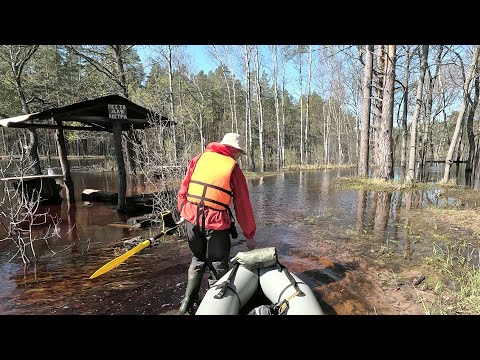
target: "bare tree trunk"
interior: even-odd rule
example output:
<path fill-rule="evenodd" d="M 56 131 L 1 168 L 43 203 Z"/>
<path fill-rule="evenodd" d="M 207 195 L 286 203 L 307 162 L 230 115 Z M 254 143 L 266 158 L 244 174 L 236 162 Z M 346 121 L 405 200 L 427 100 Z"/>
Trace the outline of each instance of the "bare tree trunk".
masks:
<path fill-rule="evenodd" d="M 405 79 L 404 88 L 403 105 L 402 128 L 402 134 L 401 157 L 400 165 L 402 174 L 405 174 L 406 164 L 408 129 L 407 123 L 408 107 L 409 82 L 409 76 L 410 72 L 409 70 L 410 66 L 411 58 L 410 46 L 407 46 L 406 51 L 407 60 L 406 58 Z"/>
<path fill-rule="evenodd" d="M 469 87 L 474 75 L 477 68 L 478 64 L 480 45 L 476 45 L 475 48 L 472 60 L 470 71 L 465 80 L 463 88 L 463 98 L 460 110 L 457 116 L 456 125 L 449 148 L 445 162 L 445 167 L 443 181 L 444 183 L 448 182 L 451 165 L 453 162 L 454 153 L 459 137 L 460 131 L 463 121 L 466 110 L 468 98 Z"/>
<path fill-rule="evenodd" d="M 168 45 L 168 66 L 169 88 L 169 92 L 170 114 L 170 120 L 174 122 L 175 116 L 174 100 L 173 93 L 173 73 L 172 52 L 171 45 Z M 174 162 L 177 163 L 178 156 L 177 153 L 177 148 L 176 137 L 175 126 L 171 126 L 172 132 L 172 139 L 174 146 Z"/>
<path fill-rule="evenodd" d="M 283 62 L 282 79 L 282 91 L 281 108 L 282 112 L 281 133 L 280 137 L 281 145 L 281 166 L 283 167 L 285 164 L 285 84 L 286 78 L 285 74 L 286 70 L 286 60 L 285 57 Z"/>
<path fill-rule="evenodd" d="M 360 151 L 359 158 L 358 175 L 364 177 L 368 177 L 369 163 L 369 141 L 370 123 L 371 101 L 372 82 L 373 66 L 373 57 L 374 45 L 366 45 L 366 54 L 364 72 L 363 95 L 361 128 L 360 137 Z"/>
<path fill-rule="evenodd" d="M 467 133 L 469 145 L 469 152 L 465 171 L 467 176 L 472 176 L 473 164 L 476 156 L 480 155 L 475 153 L 475 137 L 473 129 L 473 123 L 474 115 L 478 105 L 479 99 L 480 85 L 479 76 L 475 76 L 475 84 L 474 88 L 475 92 L 473 103 L 470 107 L 469 112 L 467 119 Z"/>
<path fill-rule="evenodd" d="M 331 97 L 330 97 L 327 104 L 327 113 L 325 117 L 324 118 L 324 122 L 323 127 L 324 133 L 323 137 L 324 141 L 324 163 L 329 164 L 330 156 L 329 158 L 330 136 L 330 130 L 332 107 L 332 102 Z"/>
<path fill-rule="evenodd" d="M 234 107 L 233 104 L 232 96 L 230 88 L 229 80 L 227 78 L 225 70 L 226 66 L 223 63 L 220 56 L 217 51 L 215 45 L 212 46 L 214 56 L 220 65 L 221 71 L 222 69 L 222 74 L 227 88 L 229 104 L 230 108 L 231 126 L 231 131 L 234 132 L 235 130 Z"/>
<path fill-rule="evenodd" d="M 344 162 L 343 147 L 342 149 L 341 139 L 342 127 L 342 122 L 341 120 L 343 116 L 342 115 L 341 110 L 339 107 L 338 113 L 338 117 L 336 121 L 337 131 L 337 139 L 338 151 L 337 160 L 340 165 Z"/>
<path fill-rule="evenodd" d="M 312 45 L 309 45 L 309 61 L 308 59 L 309 65 L 308 71 L 307 86 L 306 111 L 305 118 L 305 161 L 308 165 L 309 161 L 309 157 L 308 138 L 308 132 L 310 124 L 309 123 L 309 114 L 310 92 L 311 83 L 312 63 Z"/>
<path fill-rule="evenodd" d="M 280 171 L 281 167 L 281 141 L 280 126 L 281 128 L 280 121 L 279 111 L 278 86 L 278 74 L 277 49 L 277 45 L 271 45 L 270 48 L 272 53 L 273 71 L 273 84 L 274 96 L 275 116 L 276 120 L 277 140 L 277 151 L 276 153 L 277 171 Z"/>
<path fill-rule="evenodd" d="M 427 62 L 429 47 L 428 45 L 423 45 L 422 48 L 419 83 L 418 81 L 416 97 L 415 108 L 412 120 L 411 128 L 410 141 L 410 147 L 408 169 L 406 180 L 412 182 L 415 178 L 415 167 L 416 145 L 417 130 L 418 120 L 422 104 L 423 88 L 425 73 L 427 65 Z"/>
<path fill-rule="evenodd" d="M 441 60 L 443 49 L 442 45 L 438 52 L 436 62 L 436 66 L 435 73 L 433 77 L 429 76 L 429 83 L 427 96 L 426 103 L 426 107 L 424 120 L 424 124 L 420 149 L 420 165 L 423 170 L 422 177 L 423 179 L 425 175 L 426 156 L 428 149 L 428 140 L 431 134 L 431 129 L 430 120 L 432 111 L 433 101 L 433 94 L 435 87 L 436 80 L 437 80 L 441 64 Z M 430 74 L 430 70 L 428 70 L 428 74 Z"/>
<path fill-rule="evenodd" d="M 122 95 L 129 100 L 128 86 L 127 84 L 124 66 L 122 49 L 121 45 L 111 45 L 114 54 L 115 62 L 118 74 L 119 81 L 118 82 L 122 91 Z M 135 141 L 132 129 L 125 132 L 127 158 L 127 162 L 129 173 L 136 175 L 136 165 L 134 148 L 133 143 Z"/>
<path fill-rule="evenodd" d="M 393 117 L 394 90 L 395 78 L 396 50 L 396 45 L 389 45 L 386 62 L 385 83 L 382 108 L 381 129 L 379 136 L 379 145 L 381 157 L 379 167 L 376 168 L 376 177 L 386 180 L 392 179 L 394 174 L 393 167 L 393 145 L 392 141 Z"/>
<path fill-rule="evenodd" d="M 225 50 L 229 63 L 230 75 L 232 84 L 233 100 L 233 114 L 235 130 L 234 131 L 238 133 L 238 123 L 236 111 L 236 90 L 235 81 L 234 68 L 233 68 L 231 59 L 227 44 L 226 46 L 225 44 Z"/>
<path fill-rule="evenodd" d="M 245 51 L 245 60 L 246 82 L 246 116 L 246 120 L 245 124 L 246 128 L 246 136 L 245 134 L 246 142 L 246 149 L 249 168 L 251 171 L 255 171 L 255 165 L 253 148 L 252 143 L 251 108 L 251 104 L 250 81 L 250 59 L 249 57 L 250 49 L 248 45 L 245 45 L 244 49 Z"/>
<path fill-rule="evenodd" d="M 302 52 L 298 52 L 299 60 L 299 74 L 300 96 L 300 164 L 303 165 L 304 161 L 304 148 L 303 127 L 303 94 L 302 73 Z"/>
<path fill-rule="evenodd" d="M 256 88 L 257 102 L 259 117 L 259 124 L 258 124 L 260 156 L 260 171 L 263 172 L 265 171 L 264 144 L 263 140 L 264 132 L 264 126 L 262 102 L 262 95 L 260 81 L 259 69 L 260 69 L 258 53 L 258 45 L 255 48 L 255 62 L 256 84 Z"/>
<path fill-rule="evenodd" d="M 473 171 L 472 172 L 473 178 L 479 178 L 480 176 L 480 142 L 478 139 L 476 142 L 476 147 L 473 167 Z"/>
<path fill-rule="evenodd" d="M 199 92 L 201 99 L 201 101 L 199 113 L 199 123 L 197 127 L 198 127 L 200 138 L 202 151 L 206 150 L 205 149 L 205 139 L 203 121 L 203 115 L 205 100 L 202 92 L 196 81 L 196 77 L 194 75 L 192 78 L 194 86 L 196 87 L 198 92 Z M 192 121 L 195 122 L 194 118 L 192 116 Z"/>
<path fill-rule="evenodd" d="M 383 93 L 384 83 L 385 66 L 384 55 L 384 45 L 380 45 L 377 52 L 375 74 L 375 103 L 374 110 L 373 133 L 373 144 L 374 160 L 373 162 L 375 167 L 380 166 L 380 151 L 378 147 L 379 143 L 379 139 L 378 138 L 380 131 L 382 112 Z"/>

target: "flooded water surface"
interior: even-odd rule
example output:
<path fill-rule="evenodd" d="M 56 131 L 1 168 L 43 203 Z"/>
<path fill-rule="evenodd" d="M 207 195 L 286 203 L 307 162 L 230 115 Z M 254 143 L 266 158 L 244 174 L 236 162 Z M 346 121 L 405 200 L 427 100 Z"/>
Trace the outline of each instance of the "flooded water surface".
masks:
<path fill-rule="evenodd" d="M 413 268 L 432 253 L 432 245 L 427 236 L 412 232 L 410 225 L 415 221 L 415 212 L 432 205 L 437 206 L 449 205 L 456 201 L 438 190 L 403 192 L 381 192 L 358 190 L 341 190 L 336 181 L 337 177 L 356 176 L 356 169 L 286 172 L 249 180 L 250 195 L 257 222 L 257 247 L 276 246 L 280 261 L 312 288 L 326 314 L 421 314 L 422 306 L 406 295 L 386 294 L 393 281 L 399 283 L 394 274 L 406 265 Z M 40 260 L 26 268 L 20 258 L 14 257 L 16 248 L 12 243 L 0 242 L 0 314 L 172 314 L 177 310 L 185 289 L 190 253 L 185 239 L 178 234 L 164 237 L 163 241 L 134 255 L 116 268 L 90 281 L 89 276 L 102 265 L 125 252 L 123 240 L 138 236 L 148 238 L 159 232 L 159 228 L 133 229 L 126 225 L 128 216 L 117 212 L 114 205 L 81 201 L 81 192 L 87 188 L 117 192 L 118 180 L 114 172 L 89 172 L 75 171 L 74 176 L 76 203 L 69 206 L 65 203 L 43 209 L 61 220 L 54 226 L 57 235 L 45 241 L 35 242 L 35 251 Z M 233 243 L 231 255 L 248 250 L 239 228 L 240 236 Z M 148 191 L 144 183 L 129 184 L 128 195 Z M 472 255 L 469 260 L 478 263 L 478 255 Z M 383 301 L 379 294 L 385 294 L 391 300 Z M 391 276 L 377 270 L 386 268 Z M 206 284 L 200 292 L 205 292 Z"/>

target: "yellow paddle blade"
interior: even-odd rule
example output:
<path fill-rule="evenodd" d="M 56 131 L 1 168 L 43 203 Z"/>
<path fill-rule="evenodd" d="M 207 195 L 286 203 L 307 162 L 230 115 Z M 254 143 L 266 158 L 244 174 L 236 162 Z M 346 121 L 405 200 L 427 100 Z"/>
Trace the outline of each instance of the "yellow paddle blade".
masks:
<path fill-rule="evenodd" d="M 118 257 L 112 260 L 100 268 L 90 276 L 90 279 L 93 279 L 107 272 L 116 267 L 126 260 L 127 259 L 143 249 L 144 248 L 150 245 L 150 241 L 149 239 L 144 241 L 130 250 Z"/>

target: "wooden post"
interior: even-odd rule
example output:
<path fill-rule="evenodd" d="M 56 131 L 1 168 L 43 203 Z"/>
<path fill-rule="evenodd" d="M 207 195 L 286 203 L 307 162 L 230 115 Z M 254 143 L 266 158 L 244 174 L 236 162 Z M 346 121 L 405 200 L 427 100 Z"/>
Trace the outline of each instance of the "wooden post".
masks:
<path fill-rule="evenodd" d="M 113 136 L 113 140 L 115 153 L 117 164 L 119 179 L 118 204 L 118 211 L 125 211 L 126 201 L 126 172 L 123 154 L 122 147 L 122 130 L 120 121 L 116 120 L 112 120 Z"/>
<path fill-rule="evenodd" d="M 63 132 L 63 129 L 60 128 L 56 130 L 56 135 L 57 147 L 62 171 L 65 181 L 66 198 L 69 203 L 75 203 L 74 189 L 74 185 L 72 180 L 71 175 L 69 164 L 67 156 L 68 155 Z M 58 125 L 61 126 L 62 122 L 58 120 L 55 120 Z"/>
<path fill-rule="evenodd" d="M 133 144 L 134 140 L 133 130 L 130 130 L 126 131 L 126 138 L 125 136 L 126 142 L 126 146 L 127 160 L 129 168 L 129 172 L 134 175 L 136 175 L 136 174 L 135 153 Z"/>

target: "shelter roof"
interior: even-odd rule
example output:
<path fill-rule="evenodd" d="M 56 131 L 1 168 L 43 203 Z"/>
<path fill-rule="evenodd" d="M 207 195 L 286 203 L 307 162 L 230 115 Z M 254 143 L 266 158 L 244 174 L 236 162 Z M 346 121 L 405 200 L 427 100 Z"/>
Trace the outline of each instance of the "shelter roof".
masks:
<path fill-rule="evenodd" d="M 58 108 L 53 108 L 34 113 L 8 118 L 0 120 L 0 126 L 20 128 L 61 128 L 71 130 L 86 130 L 105 131 L 112 132 L 113 122 L 121 122 L 122 131 L 133 129 L 142 129 L 154 126 L 156 124 L 166 126 L 174 125 L 175 123 L 166 117 L 144 107 L 134 103 L 124 97 L 117 95 L 110 95 L 76 103 Z M 68 125 L 72 122 L 81 123 L 81 126 L 75 125 Z"/>

